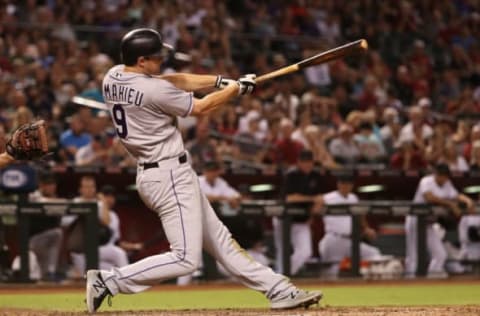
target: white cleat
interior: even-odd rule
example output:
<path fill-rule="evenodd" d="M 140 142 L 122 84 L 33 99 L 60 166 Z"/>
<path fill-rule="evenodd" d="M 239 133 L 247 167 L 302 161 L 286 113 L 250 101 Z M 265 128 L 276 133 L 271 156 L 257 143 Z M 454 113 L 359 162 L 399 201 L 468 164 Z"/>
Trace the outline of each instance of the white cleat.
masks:
<path fill-rule="evenodd" d="M 321 299 L 323 295 L 321 292 L 311 291 L 313 292 L 297 289 L 284 296 L 276 297 L 271 300 L 271 309 L 293 309 L 302 307 L 307 308 L 312 305 L 318 304 Z"/>
<path fill-rule="evenodd" d="M 86 277 L 87 281 L 86 282 L 86 301 L 87 309 L 89 313 L 94 313 L 101 305 L 104 299 L 108 296 L 110 300 L 112 295 L 103 280 L 101 275 L 100 270 L 88 270 Z M 109 300 L 109 306 L 111 304 Z"/>

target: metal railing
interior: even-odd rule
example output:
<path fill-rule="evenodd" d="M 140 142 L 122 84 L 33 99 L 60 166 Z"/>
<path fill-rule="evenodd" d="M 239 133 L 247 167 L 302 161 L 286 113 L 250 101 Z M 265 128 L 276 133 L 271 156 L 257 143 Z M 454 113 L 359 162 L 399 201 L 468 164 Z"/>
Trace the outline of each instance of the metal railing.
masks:
<path fill-rule="evenodd" d="M 18 241 L 20 261 L 20 267 L 19 282 L 30 282 L 29 266 L 29 240 L 30 216 L 35 215 L 55 216 L 74 215 L 84 217 L 83 226 L 85 231 L 84 238 L 84 250 L 86 257 L 86 269 L 94 269 L 98 267 L 98 229 L 99 223 L 98 216 L 97 203 L 76 203 L 72 202 L 58 203 L 31 203 L 21 199 L 17 202 L 0 202 L 0 217 L 5 216 L 15 216 L 18 230 Z"/>
<path fill-rule="evenodd" d="M 397 216 L 401 217 L 409 215 L 416 216 L 418 220 L 417 225 L 417 259 L 418 261 L 416 275 L 423 276 L 427 274 L 428 263 L 426 239 L 426 232 L 428 223 L 427 219 L 431 216 L 439 216 L 449 214 L 449 210 L 440 206 L 429 204 L 414 203 L 410 201 L 397 201 L 385 200 L 383 201 L 364 201 L 354 204 L 344 204 L 326 205 L 321 213 L 323 215 L 349 215 L 352 217 L 351 248 L 351 276 L 360 276 L 360 245 L 362 232 L 361 231 L 361 216 L 366 215 L 378 215 Z M 292 216 L 304 215 L 308 215 L 312 203 L 285 203 L 281 200 L 252 200 L 243 202 L 238 212 L 235 216 L 243 217 L 260 216 L 268 216 L 266 217 L 279 216 L 282 220 L 282 258 L 276 258 L 282 260 L 285 274 L 290 276 L 290 257 L 292 252 L 290 248 L 290 232 L 292 221 Z M 475 213 L 480 213 L 480 204 L 475 207 Z"/>

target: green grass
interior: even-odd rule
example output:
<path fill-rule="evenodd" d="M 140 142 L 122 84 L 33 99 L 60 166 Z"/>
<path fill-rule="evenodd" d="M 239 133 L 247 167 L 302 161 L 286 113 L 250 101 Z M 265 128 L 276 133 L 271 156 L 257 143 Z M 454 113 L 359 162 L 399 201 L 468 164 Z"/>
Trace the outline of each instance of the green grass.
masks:
<path fill-rule="evenodd" d="M 480 284 L 469 285 L 465 284 L 457 284 L 447 285 L 443 284 L 417 285 L 377 285 L 371 286 L 367 284 L 363 286 L 327 286 L 322 288 L 324 295 L 321 306 L 368 306 L 391 305 L 401 306 L 410 305 L 469 305 L 473 304 L 480 305 Z M 134 295 L 120 295 L 113 298 L 113 306 L 109 307 L 105 304 L 101 310 L 141 310 L 164 309 L 211 309 L 234 308 L 268 308 L 268 301 L 260 294 L 247 289 L 201 289 L 174 291 L 176 290 L 150 291 Z M 84 310 L 83 293 L 62 293 L 56 294 L 0 294 L 0 307 L 23 308 L 55 310 L 66 310 L 73 311 Z"/>

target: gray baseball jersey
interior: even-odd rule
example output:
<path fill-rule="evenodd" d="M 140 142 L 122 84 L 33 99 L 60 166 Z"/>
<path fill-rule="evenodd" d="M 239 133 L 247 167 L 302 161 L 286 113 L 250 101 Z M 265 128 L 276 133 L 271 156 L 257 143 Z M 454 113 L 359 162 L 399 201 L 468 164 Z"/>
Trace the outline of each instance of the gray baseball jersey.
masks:
<path fill-rule="evenodd" d="M 139 163 L 160 161 L 180 155 L 184 150 L 181 134 L 176 127 L 176 116 L 189 116 L 193 106 L 193 94 L 179 89 L 166 80 L 152 80 L 151 76 L 124 71 L 124 65 L 117 65 L 110 69 L 103 80 L 103 96 L 115 124 L 118 136 L 128 151 Z"/>

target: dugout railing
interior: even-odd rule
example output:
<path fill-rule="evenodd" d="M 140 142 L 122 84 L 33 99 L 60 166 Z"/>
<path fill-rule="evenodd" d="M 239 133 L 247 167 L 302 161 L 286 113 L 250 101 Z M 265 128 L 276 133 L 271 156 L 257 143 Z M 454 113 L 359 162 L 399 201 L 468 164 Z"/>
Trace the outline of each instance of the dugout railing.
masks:
<path fill-rule="evenodd" d="M 0 202 L 0 217 L 7 216 L 15 216 L 16 220 L 18 239 L 18 250 L 20 261 L 19 282 L 30 282 L 29 266 L 29 239 L 30 219 L 32 215 L 58 216 L 73 215 L 83 218 L 84 240 L 84 251 L 86 258 L 86 265 L 87 269 L 93 269 L 98 267 L 98 229 L 99 225 L 97 203 L 78 203 L 72 202 L 50 203 L 33 203 L 20 199 L 16 202 Z"/>
<path fill-rule="evenodd" d="M 426 231 L 429 217 L 445 215 L 450 212 L 446 208 L 429 204 L 420 204 L 409 201 L 363 201 L 356 204 L 341 204 L 325 206 L 320 215 L 348 215 L 352 217 L 351 273 L 353 277 L 360 276 L 360 253 L 359 249 L 362 235 L 361 230 L 361 215 L 382 215 L 404 217 L 408 215 L 413 215 L 418 217 L 417 236 L 417 255 L 418 261 L 417 276 L 426 276 L 428 265 L 428 259 L 426 241 Z M 42 214 L 46 216 L 56 216 L 75 215 L 84 217 L 86 267 L 90 269 L 98 267 L 98 216 L 96 203 L 32 203 L 20 201 L 16 202 L 0 202 L 0 216 L 15 216 L 17 220 L 19 254 L 21 265 L 19 281 L 29 282 L 29 258 L 28 253 L 30 216 Z M 306 214 L 310 207 L 311 203 L 285 203 L 280 200 L 247 200 L 242 203 L 237 213 L 218 214 L 223 217 L 235 216 L 240 220 L 247 217 L 270 217 L 277 216 L 282 219 L 282 258 L 285 275 L 290 275 L 290 258 L 291 254 L 290 239 L 291 220 L 293 216 Z M 480 205 L 476 205 L 475 213 L 480 213 Z"/>
<path fill-rule="evenodd" d="M 449 214 L 449 210 L 443 207 L 429 204 L 412 203 L 411 201 L 396 201 L 387 200 L 383 201 L 363 201 L 356 204 L 346 204 L 326 205 L 319 216 L 324 215 L 348 215 L 352 217 L 352 231 L 351 236 L 352 240 L 351 253 L 351 276 L 355 277 L 360 276 L 360 244 L 362 236 L 361 227 L 361 216 L 366 215 L 382 215 L 398 217 L 404 217 L 408 215 L 413 215 L 418 218 L 417 233 L 417 276 L 426 276 L 428 267 L 428 260 L 426 240 L 426 231 L 429 218 L 433 216 L 440 216 Z M 290 232 L 292 216 L 301 215 L 306 215 L 311 206 L 311 203 L 285 203 L 279 200 L 252 200 L 243 202 L 240 207 L 238 213 L 234 215 L 240 217 L 250 217 L 254 216 L 259 217 L 267 216 L 268 217 L 277 216 L 282 219 L 282 258 L 285 275 L 290 276 L 290 257 L 292 253 L 290 245 Z M 475 213 L 480 213 L 480 205 L 476 205 Z M 232 216 L 231 212 L 230 214 L 222 214 L 222 216 Z"/>

